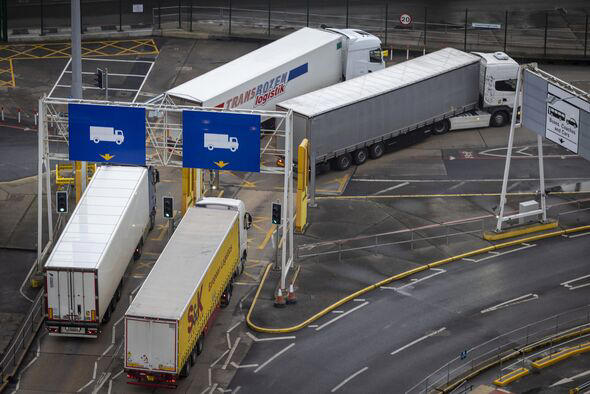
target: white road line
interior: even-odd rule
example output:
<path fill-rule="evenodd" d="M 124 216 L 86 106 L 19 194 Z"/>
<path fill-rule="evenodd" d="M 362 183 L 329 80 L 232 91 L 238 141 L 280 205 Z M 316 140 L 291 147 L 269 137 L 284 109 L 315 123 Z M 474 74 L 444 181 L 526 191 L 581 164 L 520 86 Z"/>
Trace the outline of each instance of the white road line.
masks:
<path fill-rule="evenodd" d="M 295 343 L 292 343 L 274 355 L 265 362 L 258 367 L 258 368 L 254 370 L 254 373 L 256 373 L 266 366 L 267 365 L 276 358 L 278 357 L 285 352 L 295 345 Z"/>
<path fill-rule="evenodd" d="M 381 286 L 380 285 L 380 289 L 395 290 L 397 289 L 395 287 Z"/>
<path fill-rule="evenodd" d="M 306 327 L 311 328 L 315 328 L 319 326 L 316 324 L 312 324 L 314 325 L 309 325 Z"/>
<path fill-rule="evenodd" d="M 220 357 L 213 362 L 210 366 L 212 369 L 229 351 L 229 349 L 228 349 L 224 351 Z"/>
<path fill-rule="evenodd" d="M 99 385 L 93 389 L 92 393 L 94 394 L 98 393 L 105 383 L 108 381 L 111 374 L 110 372 L 103 375 L 103 376 L 101 380 L 98 381 Z"/>
<path fill-rule="evenodd" d="M 241 388 L 241 386 L 237 386 L 239 387 L 236 387 L 232 393 L 233 394 L 237 393 Z"/>
<path fill-rule="evenodd" d="M 331 312 L 335 314 L 341 314 L 345 312 L 341 310 L 335 310 Z"/>
<path fill-rule="evenodd" d="M 538 299 L 539 298 L 538 294 L 530 293 L 501 303 L 486 309 L 479 312 L 483 314 L 501 309 L 511 306 L 530 301 Z"/>
<path fill-rule="evenodd" d="M 590 375 L 590 370 L 586 370 L 588 371 L 583 372 L 568 378 L 567 377 L 560 380 L 548 387 L 553 387 L 567 383 L 575 382 L 574 381 L 575 379 L 589 375 Z"/>
<path fill-rule="evenodd" d="M 560 285 L 565 287 L 569 289 L 570 290 L 574 290 L 580 288 L 587 287 L 585 286 L 590 286 L 590 282 L 580 285 L 574 286 L 576 285 L 571 285 L 571 283 L 579 281 L 586 279 L 590 277 L 590 275 L 586 275 L 561 283 Z"/>
<path fill-rule="evenodd" d="M 153 61 L 148 70 L 148 71 L 145 76 L 133 100 L 131 101 L 134 103 L 136 102 L 137 98 L 143 87 L 150 74 L 155 63 Z"/>
<path fill-rule="evenodd" d="M 234 343 L 233 347 L 232 347 L 224 364 L 222 368 L 224 370 L 226 369 L 241 339 L 241 337 L 238 337 Z"/>
<path fill-rule="evenodd" d="M 352 301 L 357 302 L 365 302 L 365 299 L 361 298 L 359 299 L 355 299 Z"/>
<path fill-rule="evenodd" d="M 95 380 L 93 379 L 92 378 L 89 382 L 77 390 L 77 392 L 81 392 L 82 391 L 87 387 L 91 385 Z"/>
<path fill-rule="evenodd" d="M 208 378 L 209 386 L 213 385 L 212 384 L 212 371 L 210 367 L 208 370 Z"/>
<path fill-rule="evenodd" d="M 112 349 L 113 345 L 112 343 L 111 346 L 110 344 L 102 354 L 101 357 L 103 357 Z"/>
<path fill-rule="evenodd" d="M 96 379 L 97 367 L 97 365 L 98 361 L 95 361 L 94 366 L 93 374 L 92 378 L 93 380 Z"/>
<path fill-rule="evenodd" d="M 210 391 L 208 392 L 211 394 L 214 392 L 218 385 L 218 383 L 215 383 L 212 387 Z"/>
<path fill-rule="evenodd" d="M 397 185 L 384 189 L 373 194 L 374 195 L 379 195 L 405 186 L 409 185 L 409 182 L 404 182 Z"/>
<path fill-rule="evenodd" d="M 278 337 L 258 338 L 256 337 L 249 332 L 247 332 L 246 335 L 256 342 L 268 341 L 283 340 L 289 340 L 294 339 L 297 337 L 295 336 L 288 336 Z"/>
<path fill-rule="evenodd" d="M 351 309 L 344 313 L 339 315 L 331 320 L 316 328 L 316 331 L 318 331 L 333 323 L 338 320 L 355 311 L 365 306 L 370 303 L 366 300 L 365 302 Z"/>
<path fill-rule="evenodd" d="M 229 332 L 226 332 L 227 345 L 228 349 L 231 349 L 232 345 L 231 347 L 231 342 L 229 334 Z"/>
<path fill-rule="evenodd" d="M 567 235 L 568 238 L 575 238 L 583 236 L 590 235 L 590 232 L 583 232 L 585 233 L 580 233 L 572 235 Z"/>
<path fill-rule="evenodd" d="M 253 364 L 239 365 L 236 363 L 232 361 L 230 364 L 231 365 L 237 369 L 242 368 L 252 368 L 257 367 L 260 365 L 258 364 Z"/>
<path fill-rule="evenodd" d="M 536 244 L 522 244 L 526 246 L 524 246 L 510 250 L 503 252 L 495 252 L 495 254 L 492 254 L 492 252 L 487 252 L 493 255 L 485 257 L 478 259 L 471 259 L 463 258 L 463 260 L 465 260 L 477 263 L 497 257 L 508 254 L 527 249 L 536 246 Z"/>
<path fill-rule="evenodd" d="M 463 181 L 459 182 L 459 183 L 448 188 L 448 190 L 453 190 L 458 188 L 466 184 L 468 182 L 464 181 Z"/>
<path fill-rule="evenodd" d="M 443 269 L 433 268 L 431 268 L 432 271 L 436 271 L 435 273 L 419 279 L 415 279 L 410 283 L 401 286 L 393 289 L 396 291 L 398 291 L 403 289 L 409 286 L 413 286 L 418 283 L 444 273 L 447 271 Z"/>
<path fill-rule="evenodd" d="M 434 336 L 446 330 L 446 326 L 441 328 L 435 331 L 417 339 L 413 341 L 390 353 L 392 355 L 394 355 L 418 343 L 424 340 Z"/>
<path fill-rule="evenodd" d="M 237 323 L 225 332 L 229 333 L 242 323 L 242 321 L 238 322 Z"/>
<path fill-rule="evenodd" d="M 335 392 L 336 391 L 347 383 L 355 377 L 364 372 L 369 368 L 367 367 L 365 367 L 363 368 L 351 375 L 345 379 L 331 390 L 331 392 Z"/>
<path fill-rule="evenodd" d="M 111 380 L 114 380 L 118 378 L 124 371 L 125 370 L 120 370 L 119 372 L 114 375 L 113 376 Z"/>

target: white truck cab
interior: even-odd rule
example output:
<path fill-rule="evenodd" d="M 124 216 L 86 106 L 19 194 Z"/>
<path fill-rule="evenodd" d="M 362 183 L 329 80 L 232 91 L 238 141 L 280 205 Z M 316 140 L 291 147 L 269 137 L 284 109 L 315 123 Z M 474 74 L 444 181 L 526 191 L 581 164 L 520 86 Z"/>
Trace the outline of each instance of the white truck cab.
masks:
<path fill-rule="evenodd" d="M 326 28 L 326 30 L 339 34 L 345 37 L 342 41 L 342 70 L 343 74 L 342 79 L 347 80 L 385 68 L 385 63 L 382 57 L 381 46 L 381 42 L 379 38 L 367 32 L 357 29 L 346 29 Z"/>
<path fill-rule="evenodd" d="M 239 268 L 243 271 L 243 264 L 245 263 L 247 256 L 247 230 L 252 226 L 252 216 L 247 212 L 243 201 L 235 199 L 225 198 L 208 197 L 198 201 L 195 205 L 196 207 L 200 207 L 212 209 L 218 209 L 238 211 L 239 212 L 240 244 L 240 252 L 242 267 Z"/>

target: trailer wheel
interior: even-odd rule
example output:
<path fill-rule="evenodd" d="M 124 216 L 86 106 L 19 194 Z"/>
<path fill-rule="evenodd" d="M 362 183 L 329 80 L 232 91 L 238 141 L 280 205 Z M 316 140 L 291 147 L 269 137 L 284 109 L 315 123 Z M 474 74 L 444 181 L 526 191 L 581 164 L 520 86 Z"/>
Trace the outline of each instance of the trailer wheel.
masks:
<path fill-rule="evenodd" d="M 111 311 L 110 304 L 107 308 L 102 320 L 103 323 L 108 323 L 111 317 Z"/>
<path fill-rule="evenodd" d="M 155 225 L 155 211 L 151 211 L 153 212 L 150 215 L 150 220 L 149 231 L 152 231 Z"/>
<path fill-rule="evenodd" d="M 185 378 L 189 376 L 190 372 L 190 360 L 187 360 L 180 372 L 180 377 Z"/>
<path fill-rule="evenodd" d="M 508 120 L 508 114 L 504 111 L 500 110 L 493 113 L 490 119 L 490 126 L 495 127 L 500 127 L 506 124 Z"/>
<path fill-rule="evenodd" d="M 140 239 L 140 240 L 133 255 L 133 258 L 136 262 L 141 257 L 143 245 L 143 239 Z"/>
<path fill-rule="evenodd" d="M 383 155 L 385 150 L 384 146 L 382 142 L 379 142 L 374 144 L 369 147 L 369 154 L 372 159 L 377 159 Z"/>
<path fill-rule="evenodd" d="M 448 119 L 445 119 L 441 121 L 436 123 L 433 128 L 433 133 L 437 135 L 441 135 L 447 133 L 450 129 L 450 123 Z"/>
<path fill-rule="evenodd" d="M 188 361 L 187 359 L 187 364 L 190 361 L 191 366 L 194 366 L 196 364 L 197 360 L 197 356 L 196 347 L 191 353 L 189 359 Z"/>
<path fill-rule="evenodd" d="M 341 171 L 343 171 L 347 169 L 351 166 L 352 162 L 352 158 L 350 154 L 346 153 L 337 157 L 335 160 L 336 168 Z"/>
<path fill-rule="evenodd" d="M 362 148 L 357 150 L 353 153 L 353 159 L 356 165 L 361 165 L 365 163 L 368 157 L 368 153 L 366 148 Z"/>
<path fill-rule="evenodd" d="M 196 354 L 199 355 L 202 353 L 204 346 L 204 340 L 203 335 L 202 333 L 198 340 L 196 346 Z"/>

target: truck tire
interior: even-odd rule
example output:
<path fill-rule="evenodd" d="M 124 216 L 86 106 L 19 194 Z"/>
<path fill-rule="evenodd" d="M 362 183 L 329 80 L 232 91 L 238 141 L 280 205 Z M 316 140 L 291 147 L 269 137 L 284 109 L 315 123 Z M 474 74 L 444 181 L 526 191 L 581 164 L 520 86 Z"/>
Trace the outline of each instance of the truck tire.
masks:
<path fill-rule="evenodd" d="M 372 159 L 377 159 L 383 155 L 385 150 L 385 148 L 382 142 L 379 142 L 374 144 L 369 147 L 369 154 Z"/>
<path fill-rule="evenodd" d="M 202 333 L 197 342 L 195 350 L 196 354 L 199 355 L 202 353 L 204 346 L 204 337 L 203 339 L 204 333 L 203 335 Z"/>
<path fill-rule="evenodd" d="M 189 376 L 190 372 L 190 360 L 187 360 L 184 365 L 180 372 L 180 377 L 185 378 Z"/>
<path fill-rule="evenodd" d="M 368 153 L 366 148 L 360 148 L 362 149 L 357 149 L 353 154 L 353 159 L 355 164 L 357 165 L 361 165 L 365 163 L 368 157 Z"/>
<path fill-rule="evenodd" d="M 490 126 L 495 127 L 500 127 L 506 124 L 508 120 L 508 115 L 506 111 L 500 110 L 493 113 L 490 119 Z"/>
<path fill-rule="evenodd" d="M 134 261 L 137 261 L 141 257 L 143 245 L 143 239 L 140 239 L 135 251 L 134 252 L 133 257 Z"/>
<path fill-rule="evenodd" d="M 351 166 L 352 162 L 352 158 L 350 154 L 349 153 L 345 153 L 345 154 L 339 156 L 335 159 L 335 163 L 337 170 L 343 171 L 347 169 Z"/>
<path fill-rule="evenodd" d="M 441 121 L 436 123 L 435 123 L 432 129 L 433 133 L 437 135 L 441 135 L 447 133 L 450 129 L 450 123 L 448 119 L 445 119 Z"/>
<path fill-rule="evenodd" d="M 233 285 L 229 284 L 223 292 L 220 304 L 221 308 L 225 308 L 230 305 L 232 295 Z"/>
<path fill-rule="evenodd" d="M 107 305 L 107 309 L 103 317 L 102 322 L 104 323 L 108 323 L 111 317 L 111 312 L 110 303 L 108 307 Z"/>
<path fill-rule="evenodd" d="M 150 215 L 150 220 L 149 231 L 153 230 L 153 229 L 155 225 L 155 211 L 153 211 Z"/>
<path fill-rule="evenodd" d="M 197 356 L 196 345 L 192 352 L 191 352 L 188 362 L 190 361 L 191 366 L 194 366 L 196 364 L 197 360 Z"/>

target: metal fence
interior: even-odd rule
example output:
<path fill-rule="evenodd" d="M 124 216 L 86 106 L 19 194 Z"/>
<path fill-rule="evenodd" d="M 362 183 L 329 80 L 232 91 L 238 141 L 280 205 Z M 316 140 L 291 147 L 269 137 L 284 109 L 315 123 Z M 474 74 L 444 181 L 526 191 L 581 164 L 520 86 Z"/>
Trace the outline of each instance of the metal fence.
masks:
<path fill-rule="evenodd" d="M 459 352 L 455 357 L 427 376 L 405 393 L 449 392 L 442 390 L 454 388 L 465 382 L 468 376 L 477 371 L 494 371 L 495 376 L 499 377 L 514 369 L 527 365 L 534 359 L 554 355 L 564 344 L 574 342 L 589 335 L 588 331 L 590 327 L 590 304 L 549 317 L 505 333 L 473 347 Z"/>
<path fill-rule="evenodd" d="M 26 318 L 22 324 L 17 334 L 15 335 L 11 344 L 3 355 L 0 361 L 0 391 L 8 378 L 14 375 L 36 334 L 44 319 L 44 292 L 39 292 Z"/>
<path fill-rule="evenodd" d="M 376 234 L 359 236 L 350 238 L 311 243 L 298 245 L 295 250 L 297 263 L 318 262 L 328 259 L 337 259 L 339 263 L 344 259 L 350 257 L 358 257 L 359 253 L 386 253 L 391 252 L 392 248 L 400 248 L 410 250 L 427 246 L 440 246 L 452 243 L 467 242 L 472 248 L 473 242 L 479 242 L 488 245 L 482 239 L 484 231 L 493 228 L 497 218 L 489 214 L 489 216 L 466 220 L 460 220 L 431 224 L 409 229 L 404 229 Z M 570 227 L 590 223 L 590 200 L 578 200 L 559 203 L 548 208 L 548 217 L 554 217 L 562 227 Z"/>
<path fill-rule="evenodd" d="M 466 50 L 494 51 L 503 50 L 515 56 L 556 56 L 566 55 L 580 57 L 589 56 L 589 17 L 587 8 L 568 8 L 513 10 L 490 10 L 464 9 L 440 6 L 424 7 L 413 5 L 401 7 L 390 1 L 336 0 L 252 0 L 248 1 L 222 0 L 195 1 L 191 0 L 113 0 L 107 1 L 81 0 L 82 27 L 84 31 L 95 31 L 99 26 L 104 30 L 121 30 L 137 28 L 180 29 L 225 35 L 260 37 L 279 37 L 303 26 L 318 27 L 323 24 L 335 27 L 352 27 L 362 29 L 380 36 L 386 47 L 422 51 L 430 51 L 450 46 Z M 38 29 L 43 34 L 51 34 L 69 26 L 70 1 L 58 0 L 32 0 L 25 2 L 11 2 L 8 6 L 8 28 L 15 34 L 21 29 Z M 401 22 L 402 15 L 409 15 L 408 25 Z"/>

